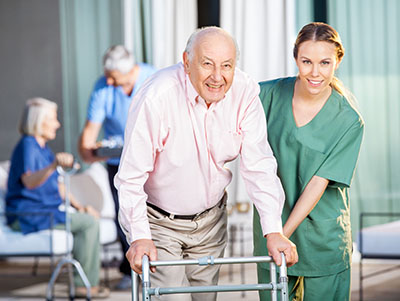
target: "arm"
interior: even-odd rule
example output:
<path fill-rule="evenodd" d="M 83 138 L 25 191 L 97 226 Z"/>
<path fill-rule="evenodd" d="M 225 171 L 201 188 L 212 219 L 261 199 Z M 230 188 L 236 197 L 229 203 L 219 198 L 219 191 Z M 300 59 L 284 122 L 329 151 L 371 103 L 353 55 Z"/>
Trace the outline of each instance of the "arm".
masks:
<path fill-rule="evenodd" d="M 93 154 L 93 150 L 97 148 L 96 143 L 97 138 L 101 129 L 102 125 L 101 123 L 97 123 L 87 120 L 84 128 L 81 135 L 78 143 L 79 153 L 83 161 L 90 163 L 98 161 L 102 161 L 107 158 L 98 157 Z"/>
<path fill-rule="evenodd" d="M 283 232 L 286 237 L 290 237 L 300 224 L 316 205 L 322 196 L 329 182 L 327 179 L 317 176 L 313 176 L 305 188 L 303 192 L 299 198 L 290 214 L 288 219 L 285 224 L 283 228 Z"/>
<path fill-rule="evenodd" d="M 163 109 L 148 103 L 144 95 L 138 94 L 136 100 L 139 104 L 134 110 L 132 104 L 129 112 L 125 132 L 125 140 L 118 173 L 116 174 L 114 182 L 118 190 L 120 208 L 118 216 L 118 220 L 130 246 L 126 256 L 132 268 L 139 273 L 141 272 L 141 261 L 144 254 L 148 255 L 151 261 L 157 260 L 157 250 L 151 238 L 151 233 L 149 223 L 147 216 L 147 204 L 146 206 L 147 195 L 144 190 L 144 186 L 148 178 L 150 172 L 154 169 L 156 154 L 161 148 L 164 140 L 164 136 L 160 137 L 161 127 L 161 113 L 158 111 Z M 146 94 L 146 89 L 141 91 Z"/>
<path fill-rule="evenodd" d="M 24 186 L 29 189 L 33 189 L 39 186 L 44 183 L 55 170 L 58 165 L 65 167 L 71 167 L 73 163 L 73 155 L 66 153 L 57 153 L 53 162 L 48 166 L 42 169 L 35 172 L 31 172 L 29 171 L 25 173 L 21 176 L 21 180 Z"/>
<path fill-rule="evenodd" d="M 241 124 L 241 128 L 244 134 L 241 155 L 241 167 L 242 175 L 246 183 L 247 191 L 254 203 L 260 216 L 260 220 L 264 236 L 267 237 L 267 246 L 269 253 L 277 264 L 281 266 L 281 259 L 280 252 L 284 252 L 288 267 L 294 264 L 298 261 L 296 246 L 287 238 L 282 233 L 282 228 L 281 215 L 285 197 L 282 185 L 277 175 L 277 164 L 267 139 L 267 133 L 265 115 L 260 101 L 258 97 L 254 97 Z"/>

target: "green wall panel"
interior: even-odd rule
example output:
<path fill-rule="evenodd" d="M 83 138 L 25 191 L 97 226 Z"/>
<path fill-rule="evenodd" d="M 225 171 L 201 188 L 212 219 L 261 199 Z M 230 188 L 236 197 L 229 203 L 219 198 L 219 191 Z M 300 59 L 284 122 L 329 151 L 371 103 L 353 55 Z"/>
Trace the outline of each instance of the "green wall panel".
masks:
<path fill-rule="evenodd" d="M 60 23 L 63 72 L 63 92 L 64 114 L 65 150 L 77 154 L 77 140 L 85 122 L 88 99 L 91 91 L 96 80 L 102 73 L 102 57 L 106 49 L 112 45 L 123 43 L 122 36 L 122 0 L 87 0 L 83 1 L 73 0 L 60 0 Z"/>
<path fill-rule="evenodd" d="M 398 18 L 400 11 L 400 2 L 396 0 L 384 0 L 380 1 L 370 0 L 329 0 L 329 23 L 339 31 L 346 49 L 344 60 L 341 65 L 338 74 L 345 84 L 351 90 L 358 100 L 360 111 L 364 118 L 366 125 L 365 135 L 357 171 L 351 191 L 351 196 L 353 229 L 358 230 L 359 213 L 376 211 L 383 212 L 400 212 L 400 137 L 399 133 L 400 123 L 400 71 L 399 46 L 400 26 Z M 370 223 L 386 222 L 382 217 L 370 221 Z"/>
<path fill-rule="evenodd" d="M 399 52 L 400 48 L 400 0 L 328 0 L 328 23 L 338 30 L 343 42 L 346 52 L 337 74 L 358 100 L 358 107 L 366 123 L 365 134 L 358 165 L 350 192 L 352 212 L 353 236 L 357 234 L 359 222 L 359 213 L 364 212 L 400 212 L 400 64 Z M 296 4 L 296 24 L 298 30 L 305 24 L 313 20 L 313 1 L 308 0 L 304 1 L 298 0 Z M 374 224 L 389 221 L 383 218 L 367 220 L 367 224 Z"/>

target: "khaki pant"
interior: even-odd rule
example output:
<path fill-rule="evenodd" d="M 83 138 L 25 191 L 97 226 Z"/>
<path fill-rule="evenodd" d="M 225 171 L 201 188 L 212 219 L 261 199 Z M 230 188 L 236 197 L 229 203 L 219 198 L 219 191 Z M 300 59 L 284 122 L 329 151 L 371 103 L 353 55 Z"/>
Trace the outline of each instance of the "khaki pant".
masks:
<path fill-rule="evenodd" d="M 71 226 L 71 231 L 73 235 L 73 251 L 72 249 L 73 258 L 79 261 L 92 287 L 93 286 L 99 286 L 100 270 L 100 252 L 99 229 L 99 221 L 94 217 L 84 213 L 77 212 L 70 214 Z M 74 282 L 76 287 L 83 287 L 84 284 L 75 268 L 74 269 Z M 65 225 L 60 224 L 55 226 L 56 229 L 65 229 Z"/>
<path fill-rule="evenodd" d="M 158 260 L 197 259 L 206 256 L 223 257 L 227 239 L 226 195 L 219 205 L 206 212 L 193 220 L 173 219 L 167 217 L 148 206 L 148 216 L 153 240 L 157 248 L 158 256 Z M 188 265 L 190 266 L 177 266 L 157 267 L 156 272 L 151 274 L 150 279 L 152 287 L 174 287 L 208 285 L 216 285 L 218 281 L 219 271 L 220 265 L 208 266 Z M 194 294 L 179 294 L 156 296 L 151 298 L 155 300 L 172 300 L 176 301 L 191 300 L 216 300 L 216 293 L 198 293 Z"/>

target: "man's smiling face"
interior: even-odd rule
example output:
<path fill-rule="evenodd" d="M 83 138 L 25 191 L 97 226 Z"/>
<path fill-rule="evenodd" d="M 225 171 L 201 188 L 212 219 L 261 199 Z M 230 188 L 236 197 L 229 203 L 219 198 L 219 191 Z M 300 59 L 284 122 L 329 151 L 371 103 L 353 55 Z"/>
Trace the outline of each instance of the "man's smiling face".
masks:
<path fill-rule="evenodd" d="M 209 104 L 222 100 L 232 84 L 234 76 L 236 60 L 236 50 L 235 45 L 231 38 L 219 32 L 211 32 L 200 35 L 194 42 L 192 56 L 185 52 L 183 56 L 185 71 L 189 76 L 191 83 L 202 98 Z"/>

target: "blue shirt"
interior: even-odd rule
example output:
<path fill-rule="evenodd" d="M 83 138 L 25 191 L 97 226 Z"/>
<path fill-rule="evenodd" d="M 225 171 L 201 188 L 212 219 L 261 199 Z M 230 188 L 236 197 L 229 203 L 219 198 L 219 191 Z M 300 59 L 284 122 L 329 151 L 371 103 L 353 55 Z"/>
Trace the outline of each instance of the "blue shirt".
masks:
<path fill-rule="evenodd" d="M 140 87 L 147 78 L 157 70 L 150 65 L 142 63 L 139 64 L 139 73 L 132 92 L 131 95 L 126 95 L 121 86 L 107 85 L 105 76 L 100 77 L 96 83 L 90 98 L 88 108 L 87 119 L 92 122 L 99 123 L 103 123 L 104 129 L 104 135 L 105 139 L 115 138 L 121 141 L 124 139 L 124 132 L 128 114 L 129 107 L 134 96 Z M 119 164 L 119 158 L 112 158 L 107 161 L 108 164 L 115 165 Z"/>
<path fill-rule="evenodd" d="M 31 189 L 26 188 L 22 183 L 21 176 L 28 171 L 35 172 L 49 166 L 54 160 L 54 155 L 49 146 L 41 147 L 33 136 L 23 136 L 18 143 L 13 152 L 11 162 L 6 199 L 6 213 L 36 212 L 41 214 L 18 216 L 21 229 L 24 234 L 50 228 L 51 221 L 49 216 L 41 213 L 53 213 L 53 224 L 65 223 L 65 213 L 60 211 L 57 207 L 62 203 L 62 199 L 59 193 L 58 182 L 58 174 L 56 171 L 42 184 L 35 188 Z M 18 218 L 15 216 L 8 216 L 8 224 L 12 223 Z"/>

